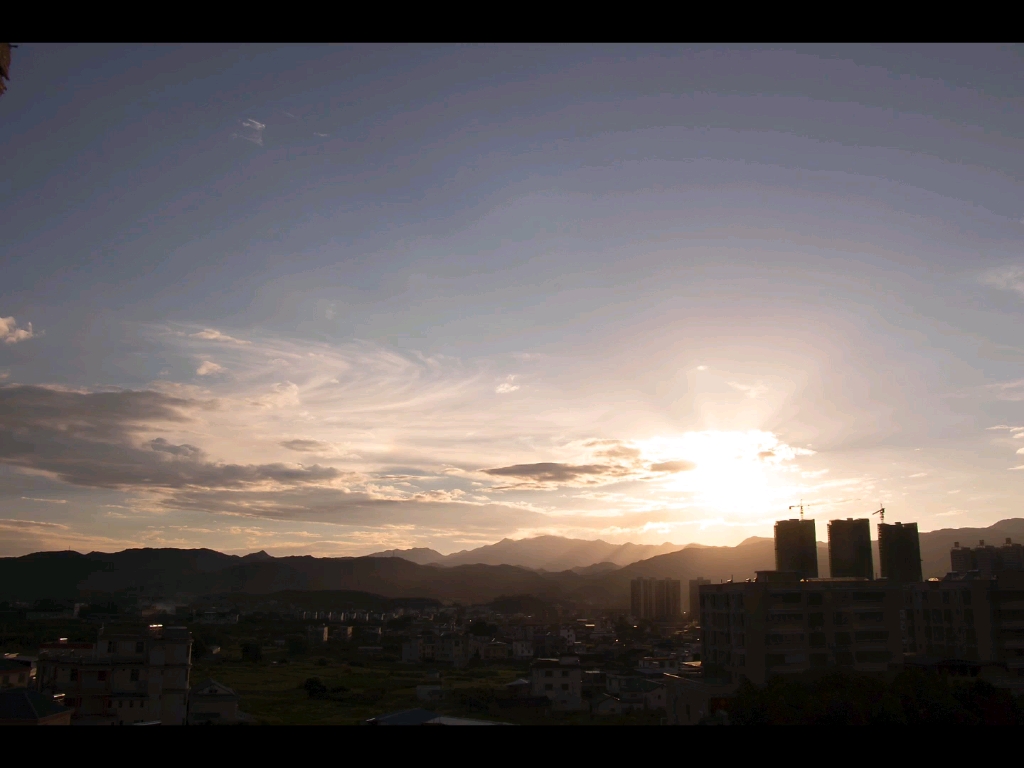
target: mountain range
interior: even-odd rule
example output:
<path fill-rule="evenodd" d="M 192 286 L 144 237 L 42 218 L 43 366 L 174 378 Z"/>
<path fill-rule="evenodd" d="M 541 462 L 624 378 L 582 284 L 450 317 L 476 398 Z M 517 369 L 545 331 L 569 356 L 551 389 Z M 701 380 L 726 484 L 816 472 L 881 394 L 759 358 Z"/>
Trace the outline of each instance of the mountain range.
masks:
<path fill-rule="evenodd" d="M 538 570 L 558 571 L 590 567 L 600 563 L 610 563 L 621 566 L 682 549 L 682 545 L 667 543 L 656 545 L 641 545 L 630 543 L 618 545 L 599 540 L 583 540 L 547 535 L 518 540 L 505 539 L 493 544 L 445 555 L 428 548 L 396 549 L 371 554 L 370 557 L 397 557 L 420 564 L 433 564 L 449 566 L 466 564 L 515 565 Z"/>
<path fill-rule="evenodd" d="M 619 546 L 547 536 L 483 547 L 485 557 L 518 561 L 497 563 L 462 562 L 418 563 L 392 553 L 347 558 L 273 557 L 262 551 L 245 556 L 229 555 L 206 549 L 135 549 L 112 553 L 42 552 L 15 558 L 0 558 L 0 600 L 31 600 L 43 598 L 85 598 L 126 593 L 155 598 L 179 595 L 262 595 L 291 590 L 309 591 L 342 590 L 370 593 L 386 598 L 420 598 L 483 604 L 504 596 L 524 595 L 569 600 L 600 607 L 627 607 L 630 580 L 639 576 L 682 579 L 684 611 L 688 600 L 687 580 L 702 576 L 713 581 L 752 578 L 755 571 L 774 568 L 774 545 L 769 538 L 751 538 L 734 547 L 689 546 L 655 555 L 621 566 L 607 559 L 557 570 L 543 569 L 543 565 L 579 563 L 580 552 L 591 551 L 598 559 L 622 550 Z M 943 576 L 949 569 L 949 550 L 956 541 L 975 547 L 980 540 L 999 545 L 1007 538 L 1024 540 L 1024 519 L 1009 519 L 985 528 L 946 529 L 920 534 L 924 577 Z M 828 576 L 827 545 L 819 543 L 819 575 Z"/>

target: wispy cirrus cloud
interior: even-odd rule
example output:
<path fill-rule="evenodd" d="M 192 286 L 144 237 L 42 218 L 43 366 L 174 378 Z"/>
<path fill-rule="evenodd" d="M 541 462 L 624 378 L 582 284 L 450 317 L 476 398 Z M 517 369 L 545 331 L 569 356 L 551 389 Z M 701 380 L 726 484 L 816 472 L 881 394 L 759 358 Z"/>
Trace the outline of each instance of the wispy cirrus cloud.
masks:
<path fill-rule="evenodd" d="M 1024 296 L 1024 265 L 1009 264 L 983 272 L 979 278 L 981 283 L 998 289 L 1012 291 Z"/>
<path fill-rule="evenodd" d="M 248 119 L 241 121 L 239 130 L 232 134 L 232 138 L 240 138 L 255 144 L 259 146 L 263 146 L 263 132 L 267 125 L 249 117 Z"/>
<path fill-rule="evenodd" d="M 253 342 L 236 338 L 214 329 L 204 329 L 195 333 L 189 334 L 189 338 L 223 342 L 248 346 Z"/>

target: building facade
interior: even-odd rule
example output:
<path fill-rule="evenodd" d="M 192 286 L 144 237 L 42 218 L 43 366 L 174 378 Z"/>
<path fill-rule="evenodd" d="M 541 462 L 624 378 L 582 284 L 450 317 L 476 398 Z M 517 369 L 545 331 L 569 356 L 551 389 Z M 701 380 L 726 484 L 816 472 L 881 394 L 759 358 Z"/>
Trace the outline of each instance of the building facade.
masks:
<path fill-rule="evenodd" d="M 559 659 L 537 659 L 531 666 L 531 696 L 536 697 L 547 697 L 558 708 L 570 710 L 582 708 L 582 671 L 577 657 L 563 657 Z"/>
<path fill-rule="evenodd" d="M 681 615 L 681 582 L 675 579 L 638 578 L 631 580 L 631 615 L 638 619 L 669 620 L 678 619 Z"/>
<path fill-rule="evenodd" d="M 814 520 L 793 519 L 791 520 L 780 520 L 775 523 L 774 535 L 775 543 L 776 570 L 782 572 L 793 572 L 799 574 L 801 578 L 818 578 L 817 546 Z"/>
<path fill-rule="evenodd" d="M 906 652 L 916 655 L 944 660 L 958 659 L 968 661 L 999 663 L 1005 672 L 997 683 L 1018 693 L 1024 692 L 1024 571 L 1004 571 L 991 578 L 976 573 L 950 574 L 943 580 L 933 580 L 905 586 Z"/>
<path fill-rule="evenodd" d="M 903 591 L 900 585 L 863 579 L 799 579 L 795 573 L 758 572 L 757 580 L 700 586 L 702 641 L 702 661 L 706 670 L 713 669 L 717 677 L 732 684 L 744 678 L 761 685 L 773 676 L 837 667 L 866 672 L 884 672 L 890 663 L 902 661 L 903 646 L 900 614 L 904 606 Z"/>
<path fill-rule="evenodd" d="M 892 524 L 879 523 L 878 532 L 881 577 L 891 582 L 910 583 L 922 581 L 922 569 L 917 522 L 904 524 L 899 522 Z"/>
<path fill-rule="evenodd" d="M 833 520 L 828 523 L 828 543 L 830 574 L 832 578 L 861 578 L 870 579 L 874 578 L 870 521 L 866 519 L 855 519 L 849 518 L 845 520 Z"/>
<path fill-rule="evenodd" d="M 64 695 L 64 704 L 72 710 L 74 720 L 100 724 L 129 724 L 137 722 L 159 722 L 165 725 L 180 725 L 186 723 L 192 640 L 187 628 L 153 625 L 145 631 L 124 633 L 101 629 L 96 644 L 52 643 L 40 648 L 36 681 L 40 689 Z"/>
<path fill-rule="evenodd" d="M 711 581 L 702 577 L 689 580 L 688 587 L 688 597 L 689 599 L 687 608 L 689 621 L 699 620 L 700 613 L 699 606 L 699 588 L 701 585 L 710 584 Z"/>
<path fill-rule="evenodd" d="M 976 571 L 983 577 L 991 577 L 1002 571 L 1024 571 L 1024 547 L 1020 544 L 1014 544 L 1009 537 L 1002 546 L 986 545 L 983 539 L 976 548 L 961 547 L 959 542 L 955 542 L 950 554 L 952 572 L 965 573 Z"/>

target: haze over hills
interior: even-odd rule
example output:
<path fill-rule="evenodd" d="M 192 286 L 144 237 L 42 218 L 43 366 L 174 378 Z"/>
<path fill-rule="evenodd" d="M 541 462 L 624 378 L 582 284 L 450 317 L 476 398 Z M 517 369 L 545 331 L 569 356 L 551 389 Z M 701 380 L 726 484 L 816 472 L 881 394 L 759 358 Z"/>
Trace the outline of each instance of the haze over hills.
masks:
<path fill-rule="evenodd" d="M 554 572 L 588 567 L 601 563 L 612 563 L 621 567 L 640 560 L 683 549 L 683 545 L 664 543 L 659 545 L 613 544 L 600 540 L 585 540 L 547 535 L 517 540 L 503 539 L 497 543 L 455 553 L 446 556 L 430 549 L 421 548 L 374 553 L 369 557 L 398 557 L 421 564 L 433 563 L 448 566 L 466 564 L 513 565 Z"/>
<path fill-rule="evenodd" d="M 350 590 L 393 598 L 421 598 L 482 604 L 504 596 L 523 595 L 571 600 L 600 607 L 627 607 L 632 577 L 671 577 L 686 581 L 699 576 L 715 581 L 752 578 L 756 571 L 774 568 L 774 543 L 769 538 L 751 538 L 734 547 L 691 546 L 619 566 L 606 560 L 554 572 L 520 565 L 479 563 L 419 564 L 399 556 L 343 558 L 273 557 L 262 551 L 241 557 L 209 550 L 137 549 L 113 553 L 43 552 L 16 558 L 0 558 L 0 600 L 80 597 L 128 592 L 149 597 L 172 597 L 176 594 L 267 594 L 290 590 Z M 1024 519 L 1010 519 L 986 528 L 946 529 L 920 534 L 924 578 L 944 575 L 949 569 L 949 550 L 955 541 L 975 547 L 980 540 L 1000 545 L 1007 537 L 1024 540 Z M 540 536 L 543 541 L 499 542 L 485 554 L 499 560 L 503 553 L 534 552 L 533 563 L 548 562 L 543 557 L 581 557 L 581 552 L 621 551 L 616 545 Z M 819 575 L 828 576 L 827 545 L 818 543 Z M 687 609 L 688 593 L 683 589 L 683 608 Z"/>

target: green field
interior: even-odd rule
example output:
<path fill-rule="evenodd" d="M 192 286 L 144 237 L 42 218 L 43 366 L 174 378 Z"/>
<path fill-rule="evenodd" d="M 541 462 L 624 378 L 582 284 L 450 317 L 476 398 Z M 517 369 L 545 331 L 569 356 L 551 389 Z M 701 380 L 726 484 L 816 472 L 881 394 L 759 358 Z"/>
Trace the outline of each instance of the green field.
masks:
<path fill-rule="evenodd" d="M 505 684 L 528 674 L 528 665 L 472 665 L 463 669 L 440 668 L 440 681 L 446 689 L 446 700 L 438 702 L 426 702 L 416 699 L 416 685 L 440 682 L 437 678 L 428 678 L 428 670 L 385 661 L 328 661 L 325 666 L 311 659 L 279 664 L 226 661 L 212 665 L 197 664 L 193 669 L 193 682 L 210 677 L 236 690 L 240 697 L 240 709 L 261 724 L 355 725 L 375 716 L 417 707 L 454 716 L 521 724 L 658 724 L 661 713 L 635 713 L 619 717 L 592 718 L 589 713 L 560 713 L 542 709 L 499 707 Z M 311 677 L 318 678 L 327 689 L 326 694 L 312 699 L 303 685 Z"/>

